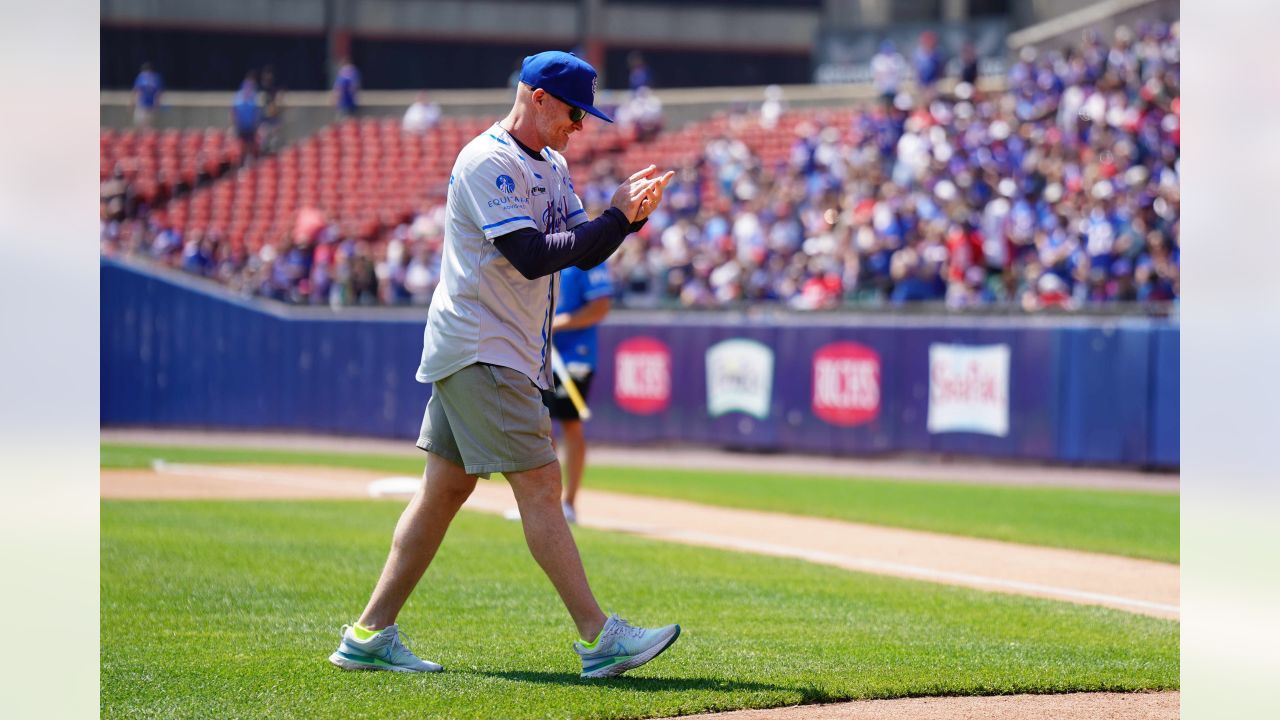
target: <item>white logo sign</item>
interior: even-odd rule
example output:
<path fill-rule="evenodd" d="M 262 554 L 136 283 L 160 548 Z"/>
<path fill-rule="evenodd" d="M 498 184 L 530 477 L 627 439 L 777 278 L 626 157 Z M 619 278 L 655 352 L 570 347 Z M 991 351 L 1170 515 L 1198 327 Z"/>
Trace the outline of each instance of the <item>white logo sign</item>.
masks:
<path fill-rule="evenodd" d="M 707 372 L 708 412 L 713 418 L 731 411 L 743 412 L 762 420 L 767 418 L 770 411 L 774 362 L 774 353 L 770 348 L 759 342 L 745 339 L 733 339 L 720 342 L 708 349 L 706 356 Z"/>
<path fill-rule="evenodd" d="M 1009 391 L 1010 347 L 1005 344 L 978 346 L 931 344 L 929 350 L 929 397 L 927 427 L 931 433 L 956 432 L 970 432 L 1006 437 L 1009 429 Z"/>

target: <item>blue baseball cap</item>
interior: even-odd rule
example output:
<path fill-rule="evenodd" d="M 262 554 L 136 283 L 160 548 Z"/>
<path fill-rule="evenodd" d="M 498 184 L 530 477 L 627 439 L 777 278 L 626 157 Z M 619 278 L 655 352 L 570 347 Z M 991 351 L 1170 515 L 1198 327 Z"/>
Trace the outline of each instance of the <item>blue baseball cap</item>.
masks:
<path fill-rule="evenodd" d="M 571 53 L 560 51 L 547 51 L 526 57 L 523 62 L 520 75 L 520 82 L 534 89 L 541 88 L 548 93 L 607 122 L 613 123 L 612 119 L 593 106 L 597 82 L 597 72 L 590 64 Z"/>

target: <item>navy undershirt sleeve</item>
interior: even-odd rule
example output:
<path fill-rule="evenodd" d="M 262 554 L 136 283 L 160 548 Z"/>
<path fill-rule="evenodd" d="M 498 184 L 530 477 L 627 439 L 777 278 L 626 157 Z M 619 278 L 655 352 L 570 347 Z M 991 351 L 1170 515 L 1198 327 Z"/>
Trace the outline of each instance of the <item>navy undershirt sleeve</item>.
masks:
<path fill-rule="evenodd" d="M 565 232 L 545 234 L 531 228 L 523 228 L 493 239 L 495 246 L 512 265 L 528 280 L 552 274 L 571 265 L 587 270 L 605 261 L 621 244 L 632 229 L 641 227 L 644 223 L 629 223 L 622 211 L 611 207 L 599 217 Z"/>
<path fill-rule="evenodd" d="M 585 271 L 590 270 L 604 262 L 618 249 L 627 236 L 639 230 L 647 222 L 647 218 L 636 223 L 628 223 L 627 228 L 617 240 L 616 242 L 600 243 L 584 257 L 573 264 L 579 269 Z M 625 222 L 625 214 L 611 207 L 621 219 Z"/>

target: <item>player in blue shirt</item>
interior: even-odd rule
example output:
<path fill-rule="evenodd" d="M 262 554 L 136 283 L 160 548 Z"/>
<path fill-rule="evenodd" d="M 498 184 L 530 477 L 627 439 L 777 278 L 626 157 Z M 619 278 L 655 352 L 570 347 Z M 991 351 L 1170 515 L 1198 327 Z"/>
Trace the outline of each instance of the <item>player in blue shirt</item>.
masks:
<path fill-rule="evenodd" d="M 597 326 L 609 312 L 613 290 L 607 265 L 602 264 L 588 271 L 571 266 L 561 271 L 560 288 L 553 324 L 553 343 L 583 397 L 587 398 L 597 361 Z M 557 377 L 555 385 L 555 399 L 550 408 L 551 418 L 560 421 L 564 448 L 564 492 L 561 506 L 569 523 L 576 523 L 576 495 L 580 487 L 585 466 L 586 443 L 579 414 Z"/>

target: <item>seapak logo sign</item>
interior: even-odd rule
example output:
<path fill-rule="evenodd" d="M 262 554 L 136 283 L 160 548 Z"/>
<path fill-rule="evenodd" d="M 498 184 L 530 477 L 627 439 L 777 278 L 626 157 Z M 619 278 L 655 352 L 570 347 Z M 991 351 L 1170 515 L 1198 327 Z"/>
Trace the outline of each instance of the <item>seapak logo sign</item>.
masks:
<path fill-rule="evenodd" d="M 854 426 L 870 422 L 879 415 L 881 395 L 881 368 L 880 357 L 874 350 L 853 342 L 835 342 L 819 348 L 813 356 L 812 377 L 812 411 L 821 420 L 837 426 Z"/>
<path fill-rule="evenodd" d="M 730 339 L 713 345 L 706 354 L 708 402 L 708 412 L 713 418 L 732 411 L 742 412 L 762 420 L 768 417 L 771 405 L 774 362 L 774 352 L 761 342 L 745 339 Z"/>
<path fill-rule="evenodd" d="M 931 344 L 929 350 L 929 397 L 927 426 L 930 433 L 969 432 L 1005 437 L 1009 430 L 1009 403 L 1010 347 L 1005 344 L 978 346 Z"/>
<path fill-rule="evenodd" d="M 615 352 L 615 381 L 614 394 L 616 403 L 625 411 L 641 415 L 654 414 L 668 409 L 671 397 L 671 352 L 664 342 L 650 337 L 634 337 L 626 340 L 619 344 Z"/>

